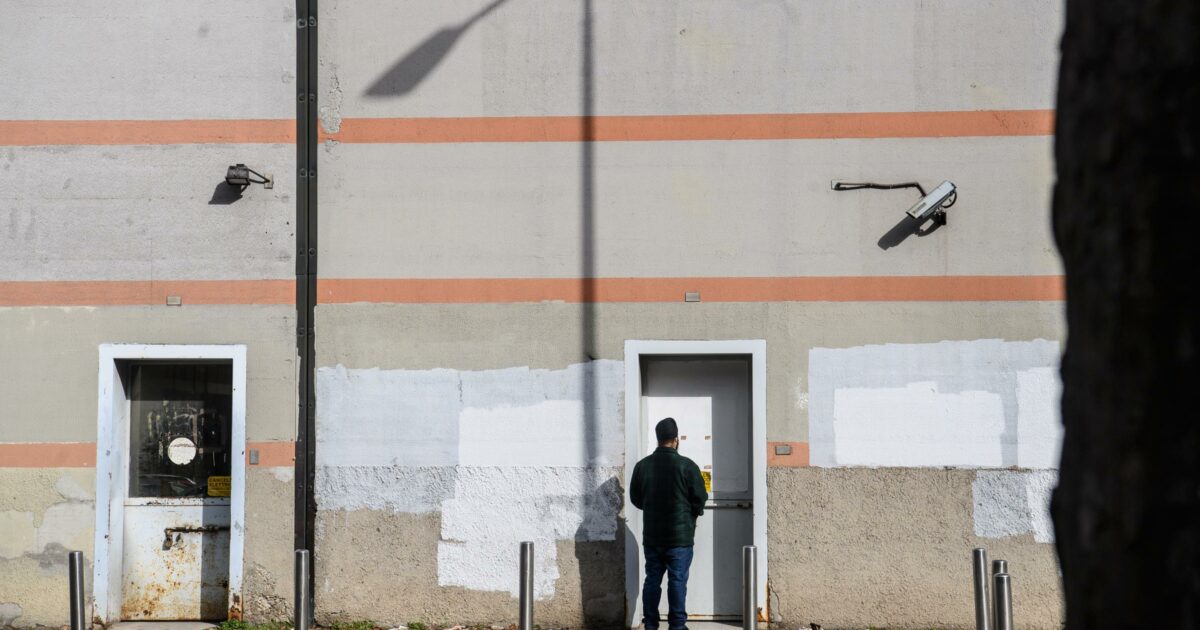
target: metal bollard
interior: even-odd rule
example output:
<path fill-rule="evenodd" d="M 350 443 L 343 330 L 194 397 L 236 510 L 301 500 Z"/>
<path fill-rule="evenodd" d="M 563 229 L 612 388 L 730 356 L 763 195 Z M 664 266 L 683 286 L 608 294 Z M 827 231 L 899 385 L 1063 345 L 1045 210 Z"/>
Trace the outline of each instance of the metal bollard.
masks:
<path fill-rule="evenodd" d="M 519 594 L 520 602 L 518 630 L 533 630 L 534 604 L 533 580 L 534 562 L 534 543 L 530 541 L 520 542 L 520 575 Z"/>
<path fill-rule="evenodd" d="M 758 606 L 757 597 L 757 559 L 755 546 L 744 546 L 743 551 L 742 586 L 743 584 L 742 623 L 743 630 L 756 630 Z"/>
<path fill-rule="evenodd" d="M 974 548 L 972 558 L 975 613 L 975 624 L 976 630 L 992 630 L 992 602 L 989 596 L 989 585 L 990 581 L 987 569 L 987 551 L 983 548 Z"/>
<path fill-rule="evenodd" d="M 69 556 L 69 594 L 70 630 L 85 630 L 83 556 L 81 551 L 70 551 Z"/>
<path fill-rule="evenodd" d="M 1010 576 L 1006 573 L 999 573 L 994 576 L 995 609 L 996 617 L 995 630 L 1013 630 L 1012 607 L 1012 597 Z"/>
<path fill-rule="evenodd" d="M 309 580 L 310 572 L 309 567 L 310 559 L 308 550 L 298 549 L 295 553 L 294 580 L 294 630 L 309 630 L 311 621 L 311 612 Z"/>
<path fill-rule="evenodd" d="M 1007 561 L 1002 559 L 997 559 L 992 561 L 990 576 L 987 581 L 989 585 L 994 584 L 995 576 L 1000 573 L 1008 573 Z M 988 598 L 989 615 L 991 620 L 993 630 L 996 628 L 996 618 L 995 597 Z"/>

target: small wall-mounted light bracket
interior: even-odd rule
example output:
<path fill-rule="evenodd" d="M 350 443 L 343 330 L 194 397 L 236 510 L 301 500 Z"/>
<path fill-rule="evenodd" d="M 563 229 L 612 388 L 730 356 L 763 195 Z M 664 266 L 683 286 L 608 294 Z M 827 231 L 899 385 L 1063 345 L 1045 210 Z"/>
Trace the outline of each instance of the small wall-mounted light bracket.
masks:
<path fill-rule="evenodd" d="M 263 175 L 251 169 L 244 164 L 238 162 L 238 164 L 228 166 L 225 178 L 226 184 L 243 189 L 247 187 L 251 184 L 260 184 L 269 189 L 273 188 L 273 177 L 269 175 Z M 251 175 L 257 176 L 259 179 L 252 178 Z"/>
<path fill-rule="evenodd" d="M 687 302 L 701 302 L 700 292 L 685 292 L 684 301 Z"/>
<path fill-rule="evenodd" d="M 181 296 L 166 296 L 166 305 L 171 306 L 182 306 L 182 300 Z"/>

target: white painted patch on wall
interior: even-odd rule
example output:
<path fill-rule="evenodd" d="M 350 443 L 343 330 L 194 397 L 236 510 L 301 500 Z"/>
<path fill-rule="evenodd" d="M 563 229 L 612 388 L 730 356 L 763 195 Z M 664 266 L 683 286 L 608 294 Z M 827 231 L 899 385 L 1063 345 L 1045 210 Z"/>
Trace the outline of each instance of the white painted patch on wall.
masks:
<path fill-rule="evenodd" d="M 1018 465 L 1030 468 L 1040 467 L 1058 469 L 1063 431 L 1060 419 L 1061 381 L 1057 367 L 1043 367 L 1024 370 L 1017 373 L 1017 403 L 1018 407 L 1017 428 L 1018 439 L 1017 452 Z"/>
<path fill-rule="evenodd" d="M 521 540 L 532 540 L 536 543 L 535 597 L 552 597 L 557 573 L 557 540 L 614 541 L 621 500 L 617 465 L 623 461 L 623 362 L 595 361 L 558 370 L 515 368 L 477 371 L 348 369 L 340 366 L 318 369 L 317 452 L 317 502 L 321 509 L 380 510 L 414 513 L 441 511 L 442 529 L 438 552 L 438 584 L 516 594 L 517 576 L 512 554 Z"/>
<path fill-rule="evenodd" d="M 840 465 L 895 466 L 1000 466 L 1002 461 L 1001 439 L 1004 428 L 1003 404 L 999 395 L 988 392 L 968 391 L 957 393 L 940 392 L 937 382 L 919 382 L 896 388 L 838 388 L 834 393 L 835 456 Z M 897 410 L 902 410 L 903 418 L 896 418 Z"/>
<path fill-rule="evenodd" d="M 331 368 L 319 368 L 317 375 L 317 453 L 318 475 L 321 467 L 362 466 L 399 466 L 412 467 L 453 465 L 457 463 L 458 419 L 461 409 L 461 380 L 457 371 L 444 369 L 416 370 L 347 369 L 341 365 Z"/>
<path fill-rule="evenodd" d="M 431 467 L 383 466 L 318 466 L 315 493 L 319 508 L 323 510 L 384 510 L 400 513 L 420 514 L 437 511 L 445 498 L 453 496 L 454 480 L 458 467 L 450 466 Z"/>
<path fill-rule="evenodd" d="M 972 486 L 974 508 L 973 517 L 976 536 L 987 538 L 999 538 L 1032 534 L 1036 542 L 1047 543 L 1054 541 L 1054 532 L 1049 510 L 1051 494 L 1057 482 L 1057 471 L 1049 470 L 1015 471 L 999 470 L 984 470 L 978 472 Z"/>
<path fill-rule="evenodd" d="M 558 576 L 556 540 L 598 541 L 615 539 L 621 500 L 618 469 L 463 467 L 456 480 L 454 497 L 442 503 L 442 530 L 438 550 L 438 576 L 440 586 L 458 586 L 475 590 L 507 592 L 517 598 L 518 568 L 513 558 L 520 541 L 535 542 L 535 599 L 546 599 L 554 595 L 554 584 Z"/>
<path fill-rule="evenodd" d="M 294 479 L 294 467 L 290 466 L 275 466 L 267 469 L 270 474 L 277 480 L 284 483 L 291 483 Z"/>
<path fill-rule="evenodd" d="M 578 400 L 548 400 L 525 406 L 487 408 L 469 407 L 463 409 L 460 419 L 459 463 L 466 466 L 517 466 L 526 465 L 583 467 L 588 459 L 595 466 L 610 466 L 615 463 L 611 427 L 596 428 L 608 441 L 607 447 L 588 457 L 583 446 L 589 438 L 587 416 L 583 410 L 583 402 Z"/>
<path fill-rule="evenodd" d="M 809 353 L 809 422 L 811 459 L 813 466 L 927 466 L 1057 468 L 1061 437 L 1058 404 L 1061 388 L 1058 376 L 1059 343 L 1045 340 L 1007 342 L 998 339 L 917 344 L 887 344 L 838 349 L 814 348 Z"/>

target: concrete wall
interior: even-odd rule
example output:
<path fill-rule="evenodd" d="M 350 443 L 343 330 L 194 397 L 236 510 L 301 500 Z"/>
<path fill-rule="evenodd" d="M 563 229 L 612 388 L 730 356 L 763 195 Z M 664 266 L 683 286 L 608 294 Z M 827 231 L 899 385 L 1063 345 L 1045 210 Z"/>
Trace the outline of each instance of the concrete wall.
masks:
<path fill-rule="evenodd" d="M 796 457 L 773 457 L 768 483 L 771 616 L 786 625 L 964 627 L 970 624 L 969 549 L 981 544 L 1010 559 L 1021 586 L 1022 624 L 1059 628 L 1058 579 L 1044 521 L 1045 491 L 1054 481 L 1058 343 L 1063 337 L 1060 298 L 1014 288 L 1059 275 L 1046 213 L 1052 174 L 1050 128 L 955 131 L 959 113 L 991 109 L 999 122 L 1041 111 L 1050 120 L 1061 13 L 1055 3 L 857 2 L 676 3 L 512 0 L 451 3 L 324 2 L 321 9 L 321 297 L 318 311 L 317 618 L 454 623 L 513 621 L 516 541 L 538 541 L 536 588 L 541 624 L 594 627 L 624 623 L 624 519 L 619 502 L 623 425 L 623 343 L 629 339 L 767 339 L 767 440 L 796 446 Z M 946 227 L 918 237 L 902 219 L 914 192 L 833 192 L 832 181 L 954 181 L 962 192 Z M 758 114 L 792 115 L 845 114 L 858 126 L 893 125 L 883 132 L 770 132 Z M 860 297 L 832 303 L 828 292 L 777 288 L 819 276 Z M 573 142 L 589 133 L 583 115 L 592 117 L 602 139 L 626 134 L 632 141 Z M 961 283 L 959 290 L 912 288 L 938 277 Z M 862 439 L 881 426 L 892 427 L 883 445 Z M 703 285 L 701 304 L 683 304 L 683 293 Z M 886 553 L 870 556 L 862 540 L 882 540 Z M 932 433 L 944 442 L 907 456 Z M 601 278 L 590 298 L 580 276 Z M 655 140 L 668 127 L 687 141 Z M 656 116 L 646 129 L 629 116 Z"/>
<path fill-rule="evenodd" d="M 247 440 L 266 455 L 248 471 L 244 606 L 249 619 L 290 617 L 293 483 L 290 450 L 296 435 L 295 307 L 292 303 L 294 264 L 294 147 L 286 133 L 264 142 L 256 129 L 294 128 L 295 79 L 294 6 L 289 1 L 236 5 L 218 1 L 152 6 L 137 2 L 30 2 L 0 1 L 0 51 L 9 95 L 0 100 L 0 398 L 0 622 L 0 626 L 62 626 L 68 622 L 66 551 L 83 550 L 87 563 L 86 590 L 91 593 L 94 527 L 98 346 L 103 343 L 246 344 L 248 348 Z M 249 189 L 239 199 L 223 192 L 225 167 L 238 161 L 275 176 L 274 190 Z M 183 306 L 166 307 L 165 295 L 181 296 Z"/>
<path fill-rule="evenodd" d="M 320 295 L 317 317 L 318 434 L 316 583 L 318 620 L 497 622 L 515 618 L 515 542 L 535 539 L 540 624 L 600 627 L 624 623 L 623 344 L 628 339 L 766 339 L 768 442 L 793 445 L 795 456 L 768 456 L 770 612 L 783 625 L 961 627 L 969 625 L 968 552 L 980 544 L 1011 562 L 1023 625 L 1059 628 L 1058 579 L 1044 509 L 1056 465 L 1056 355 L 1065 331 L 1047 211 L 1052 176 L 1050 125 L 1061 11 L 1052 1 L 704 2 L 505 0 L 444 3 L 329 0 L 320 4 Z M 101 342 L 248 344 L 248 439 L 281 454 L 295 438 L 294 177 L 295 10 L 291 3 L 163 5 L 0 0 L 0 55 L 17 90 L 0 108 L 0 446 L 54 455 L 38 465 L 0 461 L 0 524 L 14 533 L 0 550 L 0 625 L 62 625 L 65 548 L 90 548 L 95 475 L 79 457 L 96 438 L 95 361 Z M 273 460 L 248 474 L 245 611 L 252 621 L 288 616 L 293 481 L 288 461 Z M 913 191 L 832 191 L 832 180 L 958 184 L 949 225 L 920 236 L 904 217 Z M 252 188 L 233 200 L 219 186 L 225 166 L 239 161 L 275 176 L 275 189 Z M 701 303 L 683 303 L 683 291 L 701 290 Z"/>
<path fill-rule="evenodd" d="M 886 341 L 920 351 L 950 343 L 986 346 L 977 376 L 1005 372 L 1015 381 L 1024 364 L 1001 365 L 1008 344 L 1054 348 L 1063 331 L 1059 303 L 852 303 L 595 305 L 596 361 L 582 363 L 583 306 L 562 304 L 462 305 L 334 305 L 318 307 L 320 320 L 329 332 L 320 336 L 321 390 L 320 427 L 340 422 L 362 433 L 346 438 L 345 428 L 322 440 L 357 442 L 353 466 L 323 442 L 318 451 L 318 608 L 328 619 L 369 617 L 383 621 L 488 622 L 512 620 L 513 550 L 521 539 L 539 539 L 539 619 L 566 625 L 620 622 L 623 563 L 624 519 L 618 502 L 609 501 L 603 479 L 614 477 L 601 464 L 569 475 L 585 444 L 564 427 L 522 441 L 549 414 L 567 424 L 581 417 L 579 380 L 557 390 L 548 384 L 571 373 L 595 386 L 596 458 L 607 460 L 624 452 L 609 436 L 624 426 L 607 401 L 623 396 L 623 382 L 609 373 L 620 366 L 624 339 L 765 338 L 768 350 L 768 441 L 804 444 L 825 416 L 814 414 L 810 348 L 868 346 Z M 1023 608 L 1023 619 L 1037 627 L 1053 627 L 1059 618 L 1057 575 L 1045 527 L 1046 471 L 963 470 L 953 473 L 918 463 L 916 468 L 772 467 L 768 482 L 772 611 L 787 624 L 817 622 L 833 627 L 873 624 L 904 627 L 965 626 L 970 622 L 969 593 L 964 594 L 971 547 L 983 544 L 1011 562 L 1036 610 Z M 948 475 L 955 479 L 954 493 L 925 508 L 896 495 L 900 480 L 913 487 L 902 492 L 943 493 Z M 863 556 L 862 531 L 877 529 L 873 536 L 891 537 L 892 555 Z M 830 588 L 814 593 L 811 581 L 834 577 L 845 593 L 871 588 L 863 598 L 833 597 Z M 483 467 L 466 459 L 475 450 L 466 443 L 489 440 L 499 445 Z M 937 548 L 909 550 L 897 527 L 919 531 Z M 393 327 L 397 321 L 415 334 L 368 337 L 357 331 Z M 1019 396 L 997 381 L 964 390 Z M 902 589 L 913 601 L 896 608 L 886 594 Z M 469 562 L 444 552 L 450 547 L 474 550 Z M 813 573 L 813 546 L 821 548 L 822 573 Z M 372 564 L 368 557 L 400 558 L 399 566 Z M 849 557 L 863 558 L 853 572 L 840 573 Z M 1002 422 L 988 436 L 999 453 Z M 889 404 L 900 409 L 916 407 L 913 401 L 892 398 Z M 987 334 L 1026 342 L 976 341 Z M 962 461 L 963 467 L 993 466 L 985 461 Z M 472 418 L 483 416 L 493 426 L 470 425 Z M 1057 360 L 1053 350 L 1043 355 L 1043 367 Z M 1026 442 L 1035 446 L 1057 437 L 1053 434 Z M 975 422 L 976 413 L 961 413 L 960 422 Z M 507 367 L 516 355 L 529 367 Z M 365 593 L 393 593 L 385 602 Z M 549 475 L 557 492 L 542 490 Z M 881 500 L 891 507 L 876 513 Z"/>

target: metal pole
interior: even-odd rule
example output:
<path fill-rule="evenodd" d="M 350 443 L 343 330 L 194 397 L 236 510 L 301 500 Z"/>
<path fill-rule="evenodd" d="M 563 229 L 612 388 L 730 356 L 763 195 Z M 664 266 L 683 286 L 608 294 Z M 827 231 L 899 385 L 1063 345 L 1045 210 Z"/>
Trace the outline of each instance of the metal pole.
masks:
<path fill-rule="evenodd" d="M 989 595 L 989 576 L 987 570 L 987 551 L 983 548 L 974 548 L 972 558 L 975 613 L 975 630 L 993 630 L 991 607 L 992 605 Z"/>
<path fill-rule="evenodd" d="M 743 559 L 742 582 L 743 587 L 742 622 L 743 630 L 756 630 L 758 606 L 757 597 L 757 559 L 755 546 L 743 546 Z"/>
<path fill-rule="evenodd" d="M 518 630 L 533 630 L 533 618 L 534 614 L 533 597 L 534 543 L 530 541 L 520 542 L 520 573 L 519 596 L 520 602 Z"/>
<path fill-rule="evenodd" d="M 994 583 L 996 622 L 996 630 L 1013 630 L 1012 607 L 1012 597 L 1010 576 L 1006 573 L 999 573 L 994 576 Z"/>
<path fill-rule="evenodd" d="M 69 556 L 69 590 L 70 630 L 85 630 L 84 589 L 83 566 L 83 556 L 81 551 L 70 551 Z"/>
<path fill-rule="evenodd" d="M 995 575 L 1002 573 L 1008 573 L 1007 561 L 1002 559 L 997 559 L 992 561 L 990 576 L 987 581 L 989 585 L 994 584 L 995 579 Z M 988 597 L 989 616 L 992 621 L 992 628 L 995 629 L 996 625 L 996 614 L 995 597 Z"/>
<path fill-rule="evenodd" d="M 309 580 L 310 573 L 309 568 L 310 557 L 307 549 L 296 549 L 295 554 L 294 579 L 294 630 L 309 630 L 311 619 L 311 610 Z"/>

